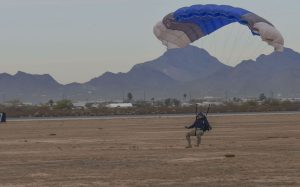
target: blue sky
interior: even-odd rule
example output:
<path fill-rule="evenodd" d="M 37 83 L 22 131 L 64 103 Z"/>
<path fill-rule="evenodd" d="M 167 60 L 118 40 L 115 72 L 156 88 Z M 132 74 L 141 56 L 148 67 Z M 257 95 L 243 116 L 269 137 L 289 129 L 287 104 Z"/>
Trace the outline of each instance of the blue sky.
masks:
<path fill-rule="evenodd" d="M 19 71 L 40 74 L 50 74 L 61 83 L 84 82 L 107 71 L 116 72 L 127 72 L 135 64 L 151 60 L 158 57 L 164 53 L 166 49 L 155 37 L 152 32 L 153 26 L 167 14 L 181 7 L 196 4 L 226 4 L 247 9 L 271 21 L 284 36 L 287 47 L 300 51 L 300 28 L 299 24 L 300 10 L 300 0 L 294 0 L 225 0 L 221 1 L 217 0 L 139 0 L 0 0 L 0 60 L 1 66 L 0 73 L 5 72 L 13 74 Z M 205 48 L 211 53 L 219 58 L 222 62 L 233 66 L 243 59 L 255 58 L 260 53 L 270 53 L 273 49 L 260 42 L 258 37 L 254 38 L 248 32 L 246 27 L 234 24 L 200 41 L 197 41 L 194 45 Z M 234 56 L 231 51 L 239 51 Z M 225 39 L 229 38 L 229 42 Z"/>

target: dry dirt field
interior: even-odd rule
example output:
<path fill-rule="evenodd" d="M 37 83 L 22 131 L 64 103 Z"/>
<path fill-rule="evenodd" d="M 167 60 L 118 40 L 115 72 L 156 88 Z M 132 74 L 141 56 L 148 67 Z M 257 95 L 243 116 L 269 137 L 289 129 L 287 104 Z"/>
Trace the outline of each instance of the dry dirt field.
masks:
<path fill-rule="evenodd" d="M 296 114 L 286 115 L 234 116 L 209 117 L 214 130 L 204 136 L 200 148 L 185 149 L 186 144 L 185 135 L 187 130 L 182 127 L 193 122 L 193 117 L 183 117 L 179 118 L 165 117 L 149 119 L 123 119 L 101 120 L 10 122 L 0 125 L 0 186 L 38 186 L 96 186 L 145 187 L 149 186 L 160 187 L 196 187 L 229 186 L 245 187 L 259 186 L 263 187 L 276 186 L 300 186 L 300 115 Z"/>

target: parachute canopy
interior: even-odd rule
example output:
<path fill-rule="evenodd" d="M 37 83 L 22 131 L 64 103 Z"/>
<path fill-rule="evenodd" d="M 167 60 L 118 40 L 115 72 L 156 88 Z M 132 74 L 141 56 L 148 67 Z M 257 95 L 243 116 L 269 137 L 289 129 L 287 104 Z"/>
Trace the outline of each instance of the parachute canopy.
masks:
<path fill-rule="evenodd" d="M 161 21 L 154 26 L 154 33 L 159 40 L 169 49 L 174 48 L 180 48 L 185 47 L 191 43 L 225 26 L 236 22 L 248 26 L 253 35 L 259 35 L 262 39 L 270 45 L 273 46 L 275 51 L 283 51 L 284 45 L 284 39 L 280 33 L 269 21 L 247 10 L 226 5 L 193 5 L 195 6 L 181 8 L 176 11 L 165 16 L 162 21 Z"/>

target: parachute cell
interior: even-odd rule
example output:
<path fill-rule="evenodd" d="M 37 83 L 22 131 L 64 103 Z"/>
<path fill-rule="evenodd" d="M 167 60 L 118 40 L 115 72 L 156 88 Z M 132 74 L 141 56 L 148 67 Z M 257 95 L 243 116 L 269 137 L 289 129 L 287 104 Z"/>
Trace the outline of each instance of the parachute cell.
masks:
<path fill-rule="evenodd" d="M 253 35 L 257 35 L 261 36 L 262 40 L 273 46 L 275 51 L 283 51 L 284 39 L 278 30 L 267 20 L 245 9 L 233 7 L 225 5 L 193 5 L 195 6 L 181 8 L 176 11 L 165 16 L 162 21 L 161 21 L 154 26 L 154 33 L 159 40 L 170 49 L 171 48 L 182 48 L 195 41 L 229 24 L 237 22 L 243 25 L 248 26 Z"/>

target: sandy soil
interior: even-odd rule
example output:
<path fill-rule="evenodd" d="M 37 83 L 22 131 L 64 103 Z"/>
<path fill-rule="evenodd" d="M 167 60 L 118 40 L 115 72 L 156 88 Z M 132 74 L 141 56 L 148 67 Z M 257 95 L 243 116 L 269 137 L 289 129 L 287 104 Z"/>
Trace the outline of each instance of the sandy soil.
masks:
<path fill-rule="evenodd" d="M 110 120 L 55 121 L 15 122 L 9 122 L 5 124 L 0 124 L 0 186 L 119 186 L 124 187 L 131 186 L 180 187 L 185 186 L 190 187 L 203 186 L 207 187 L 214 186 L 252 186 L 300 186 L 300 115 L 287 115 L 269 116 L 244 116 L 210 117 L 214 130 L 204 136 L 200 148 L 185 149 L 186 144 L 185 135 L 187 131 L 183 126 L 191 123 L 193 118 L 118 119 Z"/>

